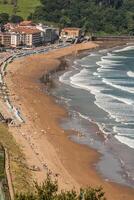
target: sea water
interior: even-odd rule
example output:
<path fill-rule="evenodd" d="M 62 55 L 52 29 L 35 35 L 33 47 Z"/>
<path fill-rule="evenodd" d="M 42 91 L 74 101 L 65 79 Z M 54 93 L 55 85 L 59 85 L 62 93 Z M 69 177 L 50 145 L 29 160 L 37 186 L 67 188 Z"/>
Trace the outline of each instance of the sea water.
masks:
<path fill-rule="evenodd" d="M 129 185 L 134 186 L 134 114 L 134 46 L 129 46 L 121 49 L 111 50 L 101 50 L 97 52 L 91 53 L 80 59 L 75 60 L 71 69 L 60 76 L 59 81 L 61 83 L 57 90 L 57 96 L 61 97 L 61 99 L 65 101 L 71 114 L 71 121 L 66 121 L 66 127 L 64 122 L 64 128 L 67 127 L 83 132 L 85 137 L 79 138 L 72 136 L 72 139 L 80 143 L 89 145 L 96 148 L 99 152 L 103 154 L 100 163 L 96 166 L 106 178 L 106 180 L 109 180 Z M 94 138 L 91 130 L 86 129 L 90 122 L 96 123 L 103 132 L 105 140 L 104 145 L 100 141 Z M 85 119 L 88 122 L 84 122 Z"/>

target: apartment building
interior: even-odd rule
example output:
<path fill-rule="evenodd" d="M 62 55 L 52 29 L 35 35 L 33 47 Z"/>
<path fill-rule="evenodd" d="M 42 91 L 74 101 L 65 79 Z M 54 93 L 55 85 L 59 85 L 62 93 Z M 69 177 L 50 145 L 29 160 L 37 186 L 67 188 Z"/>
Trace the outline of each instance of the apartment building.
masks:
<path fill-rule="evenodd" d="M 40 44 L 41 44 L 41 31 L 37 29 L 34 27 L 26 27 L 20 26 L 16 28 L 12 30 L 11 38 L 12 36 L 11 42 L 12 40 L 11 46 L 15 47 L 21 45 L 27 46 L 29 47 L 36 46 Z"/>
<path fill-rule="evenodd" d="M 38 24 L 37 26 L 36 24 L 36 28 L 41 31 L 42 41 L 44 43 L 52 43 L 59 38 L 59 30 L 55 28 L 46 26 L 42 24 Z"/>
<path fill-rule="evenodd" d="M 11 47 L 15 48 L 19 46 L 29 46 L 27 47 L 37 46 L 41 44 L 49 43 L 53 43 L 55 41 L 59 38 L 59 29 L 51 27 L 46 26 L 42 24 L 38 24 L 38 25 L 35 24 L 31 21 L 23 21 L 18 24 L 8 23 L 4 25 L 4 31 L 7 31 L 5 32 L 0 32 L 0 44 L 3 46 L 7 47 Z"/>
<path fill-rule="evenodd" d="M 16 47 L 21 45 L 21 37 L 19 33 L 11 33 L 11 45 L 12 47 Z"/>
<path fill-rule="evenodd" d="M 2 32 L 0 34 L 0 45 L 6 47 L 10 47 L 11 45 L 11 34 L 10 33 Z"/>

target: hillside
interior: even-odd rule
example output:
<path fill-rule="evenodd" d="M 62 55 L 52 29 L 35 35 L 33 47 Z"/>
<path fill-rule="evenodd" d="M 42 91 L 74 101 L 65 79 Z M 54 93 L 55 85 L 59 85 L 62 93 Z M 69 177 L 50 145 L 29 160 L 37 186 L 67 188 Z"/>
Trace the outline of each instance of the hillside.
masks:
<path fill-rule="evenodd" d="M 41 6 L 35 10 L 35 12 L 31 15 L 31 19 L 36 20 L 48 21 L 52 22 L 59 23 L 59 25 L 63 27 L 66 26 L 75 26 L 80 27 L 89 32 L 94 33 L 96 32 L 102 34 L 108 33 L 109 34 L 134 34 L 134 0 L 70 0 L 55 0 L 51 1 L 45 0 L 41 0 L 42 6 Z"/>
<path fill-rule="evenodd" d="M 27 18 L 30 13 L 34 11 L 35 7 L 38 7 L 36 6 L 40 5 L 40 0 L 18 0 L 17 6 L 17 10 L 16 14 L 21 16 L 25 19 Z M 7 1 L 7 3 L 5 4 L 2 2 L 6 2 L 5 0 L 0 0 L 0 13 L 4 13 L 2 12 L 6 13 L 5 12 L 11 15 L 14 14 L 13 9 L 13 5 L 11 4 L 11 0 L 7 0 Z"/>

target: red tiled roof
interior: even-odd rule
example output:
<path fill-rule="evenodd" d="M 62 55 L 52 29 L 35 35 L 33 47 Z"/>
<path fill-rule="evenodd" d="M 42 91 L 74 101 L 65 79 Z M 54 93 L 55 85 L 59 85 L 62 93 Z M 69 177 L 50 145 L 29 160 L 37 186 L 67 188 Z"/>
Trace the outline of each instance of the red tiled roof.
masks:
<path fill-rule="evenodd" d="M 41 31 L 36 28 L 30 27 L 29 28 L 27 27 L 20 26 L 15 28 L 11 31 L 18 33 L 32 34 L 36 33 L 40 33 Z"/>
<path fill-rule="evenodd" d="M 22 21 L 21 23 L 20 21 L 20 26 L 26 26 L 34 24 L 31 22 L 33 21 Z"/>
<path fill-rule="evenodd" d="M 3 26 L 6 28 L 12 28 L 16 26 L 14 23 L 8 23 Z"/>

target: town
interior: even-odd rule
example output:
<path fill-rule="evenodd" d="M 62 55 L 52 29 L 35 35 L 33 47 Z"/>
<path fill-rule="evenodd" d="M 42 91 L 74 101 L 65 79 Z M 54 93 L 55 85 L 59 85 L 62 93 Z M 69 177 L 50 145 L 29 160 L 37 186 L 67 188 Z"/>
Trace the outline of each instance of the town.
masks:
<path fill-rule="evenodd" d="M 89 200 L 134 200 L 134 119 L 134 29 L 134 0 L 0 0 L 0 200 Z"/>
<path fill-rule="evenodd" d="M 16 24 L 14 23 L 8 23 L 4 25 L 1 27 L 0 36 L 0 44 L 1 50 L 10 48 L 14 49 L 15 48 L 21 49 L 22 48 L 30 48 L 48 44 L 52 44 L 58 41 L 61 42 L 77 43 L 81 42 L 80 39 L 81 37 L 82 39 L 82 33 L 81 29 L 77 28 L 65 28 L 60 31 L 59 28 L 50 27 L 42 24 L 36 24 L 31 21 L 23 21 L 21 22 Z"/>

